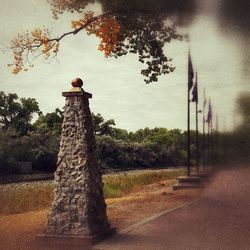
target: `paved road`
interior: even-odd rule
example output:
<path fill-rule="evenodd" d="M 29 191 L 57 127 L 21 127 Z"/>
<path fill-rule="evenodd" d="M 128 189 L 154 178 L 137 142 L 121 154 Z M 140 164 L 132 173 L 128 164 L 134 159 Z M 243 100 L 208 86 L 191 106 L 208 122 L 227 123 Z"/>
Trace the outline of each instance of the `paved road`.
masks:
<path fill-rule="evenodd" d="M 166 214 L 127 233 L 119 234 L 108 240 L 95 246 L 94 249 L 121 250 L 162 250 L 160 249 L 169 250 L 209 250 L 250 250 L 250 166 L 247 168 L 222 170 L 216 174 L 200 200 L 190 205 Z"/>

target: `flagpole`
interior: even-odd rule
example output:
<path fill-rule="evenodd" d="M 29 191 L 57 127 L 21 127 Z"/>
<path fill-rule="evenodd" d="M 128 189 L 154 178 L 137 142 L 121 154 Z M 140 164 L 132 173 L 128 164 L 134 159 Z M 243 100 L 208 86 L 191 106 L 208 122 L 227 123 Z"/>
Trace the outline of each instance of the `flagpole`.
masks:
<path fill-rule="evenodd" d="M 207 122 L 208 125 L 207 130 L 208 130 L 207 133 L 207 148 L 208 146 L 207 151 L 207 165 L 210 166 L 211 162 L 212 158 L 211 160 L 212 144 L 211 146 L 212 142 L 212 111 L 211 100 L 209 99 L 208 113 L 206 122 Z"/>
<path fill-rule="evenodd" d="M 196 127 L 196 172 L 199 173 L 199 137 L 198 120 L 198 112 L 199 114 L 198 107 L 198 82 L 197 71 L 196 74 L 196 79 L 195 84 L 193 90 L 193 97 L 192 101 L 196 102 L 195 103 L 195 111 L 196 117 L 195 115 Z"/>
<path fill-rule="evenodd" d="M 202 139 L 203 138 L 202 148 L 202 152 L 203 156 L 202 154 L 203 166 L 203 170 L 205 170 L 206 161 L 205 160 L 205 145 L 206 141 L 205 134 L 205 115 L 203 115 L 203 135 Z M 205 112 L 205 111 L 206 110 L 202 111 Z"/>
<path fill-rule="evenodd" d="M 190 146 L 190 90 L 188 86 L 187 104 L 187 148 L 188 146 L 187 155 L 187 176 L 190 176 L 190 159 L 191 155 Z"/>
<path fill-rule="evenodd" d="M 191 90 L 193 86 L 193 82 L 194 74 L 192 62 L 190 53 L 190 49 L 189 48 L 188 55 L 188 83 L 187 100 L 187 175 L 189 178 L 191 170 L 190 165 L 191 154 L 190 143 L 190 90 Z"/>
<path fill-rule="evenodd" d="M 199 114 L 198 107 L 198 101 L 196 101 L 196 170 L 198 174 L 199 172 L 199 137 L 198 122 L 198 112 Z"/>
<path fill-rule="evenodd" d="M 211 134 L 210 136 L 211 140 L 210 138 L 211 149 L 210 154 L 210 160 L 212 166 L 213 164 L 214 153 L 214 149 L 213 140 L 214 142 L 213 133 L 213 120 L 211 115 L 210 133 Z"/>
<path fill-rule="evenodd" d="M 207 121 L 207 165 L 208 169 L 210 165 L 210 128 L 209 121 Z"/>
<path fill-rule="evenodd" d="M 215 133 L 216 138 L 215 147 L 216 145 L 215 150 L 215 162 L 217 166 L 218 162 L 218 156 L 219 144 L 219 140 L 218 125 L 219 127 L 218 122 L 218 112 L 216 115 L 216 126 L 215 131 L 216 129 L 216 135 Z"/>
<path fill-rule="evenodd" d="M 203 108 L 203 133 L 202 140 L 203 138 L 202 142 L 203 140 L 202 145 L 202 154 L 203 166 L 203 170 L 205 170 L 206 161 L 205 160 L 205 147 L 206 149 L 205 144 L 206 144 L 205 125 L 205 109 L 206 103 L 205 88 L 204 89 L 204 93 Z"/>
<path fill-rule="evenodd" d="M 190 143 L 190 90 L 192 89 L 193 85 L 193 79 L 194 75 L 192 63 L 190 52 L 190 50 L 189 48 L 188 55 L 188 78 L 187 101 L 187 175 L 189 178 L 190 174 L 190 160 L 191 156 Z"/>

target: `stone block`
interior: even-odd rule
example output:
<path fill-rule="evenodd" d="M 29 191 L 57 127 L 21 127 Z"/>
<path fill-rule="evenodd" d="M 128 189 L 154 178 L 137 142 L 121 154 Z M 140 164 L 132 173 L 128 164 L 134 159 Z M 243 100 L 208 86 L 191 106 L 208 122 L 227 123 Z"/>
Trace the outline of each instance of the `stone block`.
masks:
<path fill-rule="evenodd" d="M 116 229 L 114 228 L 110 228 L 106 231 L 104 231 L 98 234 L 88 236 L 84 236 L 64 235 L 63 236 L 57 235 L 53 235 L 43 234 L 37 235 L 36 240 L 36 244 L 38 248 L 46 249 L 61 250 L 91 250 L 93 245 L 115 234 L 116 233 Z"/>

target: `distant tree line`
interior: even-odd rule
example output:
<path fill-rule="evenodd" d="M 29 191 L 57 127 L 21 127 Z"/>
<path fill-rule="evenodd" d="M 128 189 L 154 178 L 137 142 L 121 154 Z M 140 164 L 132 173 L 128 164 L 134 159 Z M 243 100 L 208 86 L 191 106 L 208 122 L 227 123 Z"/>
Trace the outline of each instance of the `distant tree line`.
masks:
<path fill-rule="evenodd" d="M 54 112 L 43 114 L 40 110 L 37 101 L 33 98 L 20 98 L 15 94 L 6 94 L 0 91 L 0 173 L 18 173 L 19 162 L 26 161 L 32 162 L 34 170 L 45 171 L 54 171 L 56 166 L 57 156 L 59 148 L 60 137 L 63 118 L 63 112 L 57 108 Z M 186 133 L 178 129 L 169 130 L 165 128 L 156 128 L 152 129 L 148 128 L 140 129 L 135 132 L 130 132 L 124 129 L 116 128 L 114 119 L 106 120 L 99 114 L 92 114 L 92 117 L 97 145 L 97 151 L 99 164 L 102 169 L 107 169 L 140 168 L 144 168 L 160 166 L 173 166 L 184 165 L 186 161 Z M 195 154 L 195 133 L 191 132 L 192 150 L 194 156 Z M 38 118 L 32 123 L 35 115 Z"/>
<path fill-rule="evenodd" d="M 219 133 L 218 137 L 218 141 L 219 147 L 218 146 L 219 162 L 221 163 L 225 163 L 229 165 L 240 164 L 238 163 L 245 164 L 249 165 L 250 159 L 250 92 L 244 92 L 238 96 L 236 104 L 236 108 L 237 114 L 240 119 L 235 127 L 233 131 L 227 132 L 223 132 Z"/>

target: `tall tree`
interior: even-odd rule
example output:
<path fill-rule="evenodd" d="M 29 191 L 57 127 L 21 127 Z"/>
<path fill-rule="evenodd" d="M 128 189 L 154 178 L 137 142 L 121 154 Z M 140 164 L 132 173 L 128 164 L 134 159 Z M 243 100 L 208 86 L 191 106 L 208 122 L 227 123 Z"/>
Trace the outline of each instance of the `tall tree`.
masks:
<path fill-rule="evenodd" d="M 110 119 L 105 121 L 105 120 L 100 113 L 97 113 L 96 116 L 93 112 L 92 114 L 92 118 L 94 130 L 95 135 L 113 135 L 114 131 L 113 132 L 113 127 L 111 127 L 115 125 L 115 123 L 114 119 Z"/>
<path fill-rule="evenodd" d="M 51 132 L 57 134 L 55 135 L 59 135 L 61 134 L 63 118 L 63 111 L 62 111 L 58 108 L 56 108 L 56 110 L 54 112 L 48 113 L 44 115 L 40 115 L 34 124 L 35 128 L 42 132 L 51 131 Z"/>
<path fill-rule="evenodd" d="M 38 102 L 33 98 L 18 98 L 17 94 L 14 93 L 6 94 L 2 91 L 0 93 L 0 126 L 3 128 L 13 128 L 18 132 L 22 134 L 26 134 L 32 128 L 31 121 L 33 117 L 34 114 L 41 114 L 38 104 Z"/>
<path fill-rule="evenodd" d="M 190 16 L 194 13 L 195 7 L 195 0 L 189 0 L 113 0 L 48 0 L 52 7 L 54 18 L 57 18 L 65 12 L 77 12 L 82 13 L 82 18 L 78 20 L 72 21 L 72 30 L 57 37 L 53 37 L 47 28 L 38 29 L 22 34 L 18 34 L 16 38 L 12 40 L 11 47 L 14 53 L 14 59 L 13 63 L 8 65 L 13 67 L 13 73 L 17 73 L 22 70 L 27 70 L 29 66 L 34 66 L 29 61 L 30 56 L 36 56 L 43 53 L 46 59 L 58 53 L 61 40 L 68 35 L 76 35 L 82 30 L 86 30 L 87 34 L 91 35 L 93 34 L 100 38 L 99 50 L 103 51 L 106 57 L 113 57 L 117 58 L 125 55 L 129 53 L 137 54 L 140 62 L 146 64 L 146 68 L 141 70 L 141 74 L 145 76 L 145 83 L 156 82 L 160 75 L 170 73 L 175 69 L 171 62 L 172 59 L 165 55 L 163 50 L 165 43 L 169 43 L 173 39 L 183 40 L 183 36 L 177 32 L 176 25 L 187 24 L 190 20 Z M 95 15 L 93 11 L 84 12 L 86 7 L 93 3 L 102 5 L 102 14 Z"/>
<path fill-rule="evenodd" d="M 241 93 L 237 99 L 237 111 L 240 116 L 241 120 L 241 122 L 239 126 L 242 130 L 248 130 L 247 133 L 249 133 L 250 131 L 250 92 L 243 92 L 245 93 Z"/>

